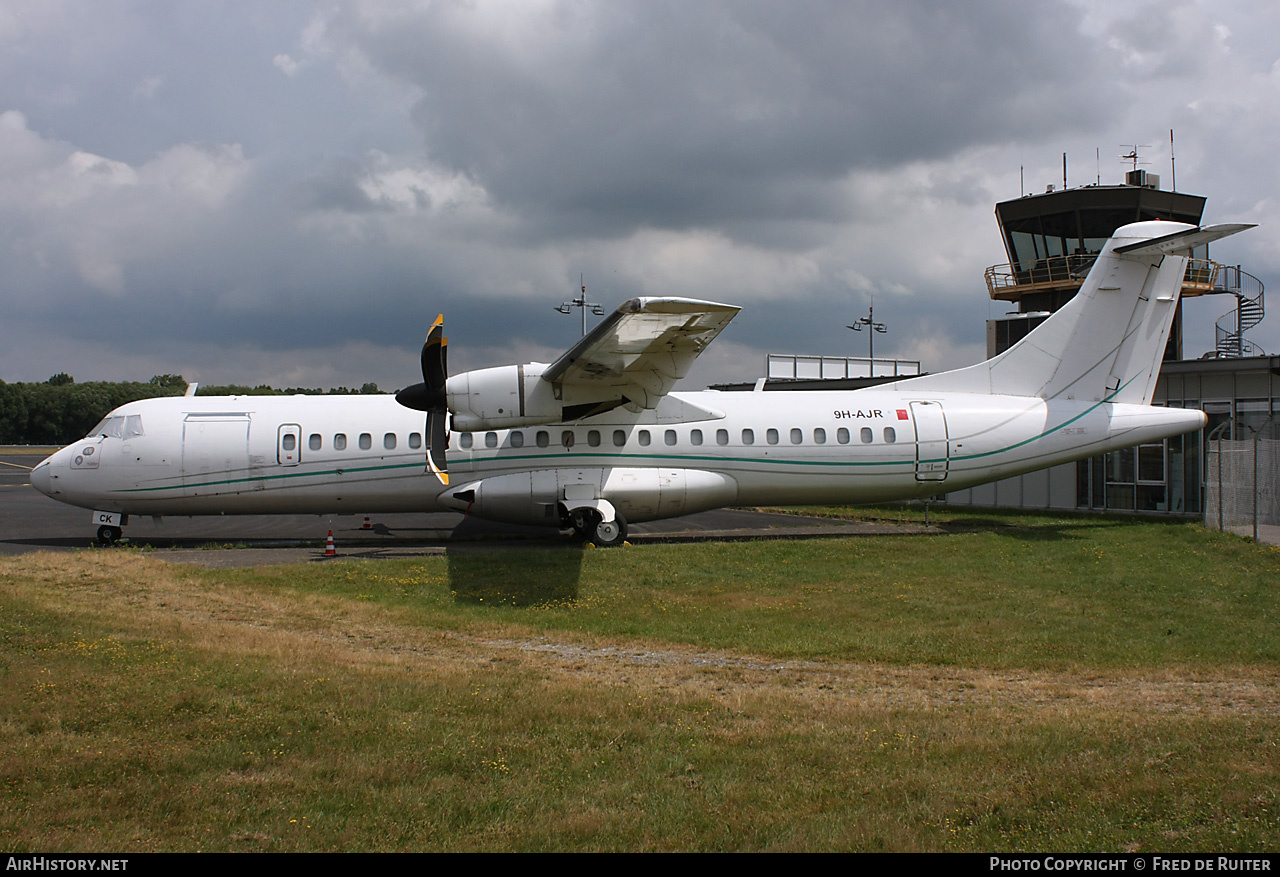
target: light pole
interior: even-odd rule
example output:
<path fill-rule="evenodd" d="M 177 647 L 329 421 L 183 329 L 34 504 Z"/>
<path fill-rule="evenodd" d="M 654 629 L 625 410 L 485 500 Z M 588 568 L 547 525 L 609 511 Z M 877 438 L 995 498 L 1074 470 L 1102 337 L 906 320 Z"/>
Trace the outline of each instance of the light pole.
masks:
<path fill-rule="evenodd" d="M 873 305 L 869 308 L 868 317 L 857 319 L 854 324 L 846 327 L 858 333 L 865 328 L 868 330 L 869 348 L 869 358 L 872 362 L 870 366 L 872 374 L 874 370 L 874 334 L 879 333 L 884 333 L 888 330 L 885 324 L 873 321 Z"/>
<path fill-rule="evenodd" d="M 569 315 L 574 307 L 581 308 L 582 326 L 582 335 L 586 336 L 586 320 L 587 308 L 591 309 L 592 315 L 603 316 L 605 312 L 601 304 L 586 302 L 586 287 L 580 274 L 581 292 L 580 296 L 555 308 L 559 313 Z"/>

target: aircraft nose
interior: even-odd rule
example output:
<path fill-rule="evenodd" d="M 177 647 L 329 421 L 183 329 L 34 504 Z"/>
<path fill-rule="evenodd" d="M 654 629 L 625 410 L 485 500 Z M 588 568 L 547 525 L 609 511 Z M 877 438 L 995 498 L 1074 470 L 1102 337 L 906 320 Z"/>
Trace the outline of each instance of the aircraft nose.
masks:
<path fill-rule="evenodd" d="M 54 492 L 51 457 L 37 465 L 30 473 L 30 484 L 38 491 L 48 496 Z"/>

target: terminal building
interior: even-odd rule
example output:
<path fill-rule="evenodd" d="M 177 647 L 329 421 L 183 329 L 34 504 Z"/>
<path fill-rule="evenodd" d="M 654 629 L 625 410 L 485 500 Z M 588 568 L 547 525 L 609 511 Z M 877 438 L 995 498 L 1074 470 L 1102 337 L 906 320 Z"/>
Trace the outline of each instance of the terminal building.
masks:
<path fill-rule="evenodd" d="M 1245 336 L 1264 316 L 1264 284 L 1237 266 L 1218 264 L 1206 249 L 1190 259 L 1182 288 L 1182 299 L 1211 295 L 1223 297 L 1225 314 L 1217 321 L 1215 349 L 1205 352 L 1184 351 L 1181 302 L 1172 328 L 1153 403 L 1204 410 L 1210 418 L 1206 431 L 1120 451 L 944 495 L 948 503 L 1029 508 L 1151 512 L 1198 516 L 1205 510 L 1206 437 L 1213 432 L 1246 435 L 1262 429 L 1280 408 L 1280 357 L 1266 355 Z M 1115 229 L 1130 222 L 1158 219 L 1200 224 L 1206 198 L 1160 189 L 1158 176 L 1138 169 L 1127 173 L 1124 185 L 1093 185 L 1021 197 L 996 205 L 996 216 L 1009 260 L 984 272 L 990 298 L 1016 307 L 1016 311 L 987 322 L 987 355 L 994 356 L 1018 341 L 1076 294 L 1097 254 Z"/>

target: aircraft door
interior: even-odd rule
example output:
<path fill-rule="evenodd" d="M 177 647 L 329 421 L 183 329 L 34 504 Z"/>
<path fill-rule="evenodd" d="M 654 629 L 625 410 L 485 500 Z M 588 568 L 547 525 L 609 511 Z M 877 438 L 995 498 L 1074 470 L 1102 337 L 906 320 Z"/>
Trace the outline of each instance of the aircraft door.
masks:
<path fill-rule="evenodd" d="M 299 464 L 301 459 L 301 427 L 296 424 L 284 424 L 279 427 L 277 443 L 277 459 L 279 464 L 283 466 L 295 466 Z"/>
<path fill-rule="evenodd" d="M 912 402 L 910 406 L 916 433 L 916 481 L 944 481 L 947 476 L 949 461 L 949 444 L 946 420 L 942 405 L 936 402 Z"/>
<path fill-rule="evenodd" d="M 202 415 L 189 414 L 184 421 L 182 460 L 183 492 L 187 496 L 204 496 L 238 492 L 243 487 L 248 465 L 248 439 L 250 422 L 247 415 L 227 414 Z"/>

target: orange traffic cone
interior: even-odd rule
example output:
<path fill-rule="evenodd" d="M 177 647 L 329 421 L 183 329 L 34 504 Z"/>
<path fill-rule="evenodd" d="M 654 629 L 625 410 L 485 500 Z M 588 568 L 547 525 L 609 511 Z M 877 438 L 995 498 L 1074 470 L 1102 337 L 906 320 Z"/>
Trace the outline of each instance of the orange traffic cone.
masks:
<path fill-rule="evenodd" d="M 337 555 L 332 531 L 331 528 L 328 532 L 324 554 L 324 557 L 336 557 Z"/>
<path fill-rule="evenodd" d="M 372 529 L 370 516 L 364 516 L 363 523 L 361 530 L 370 530 Z"/>

